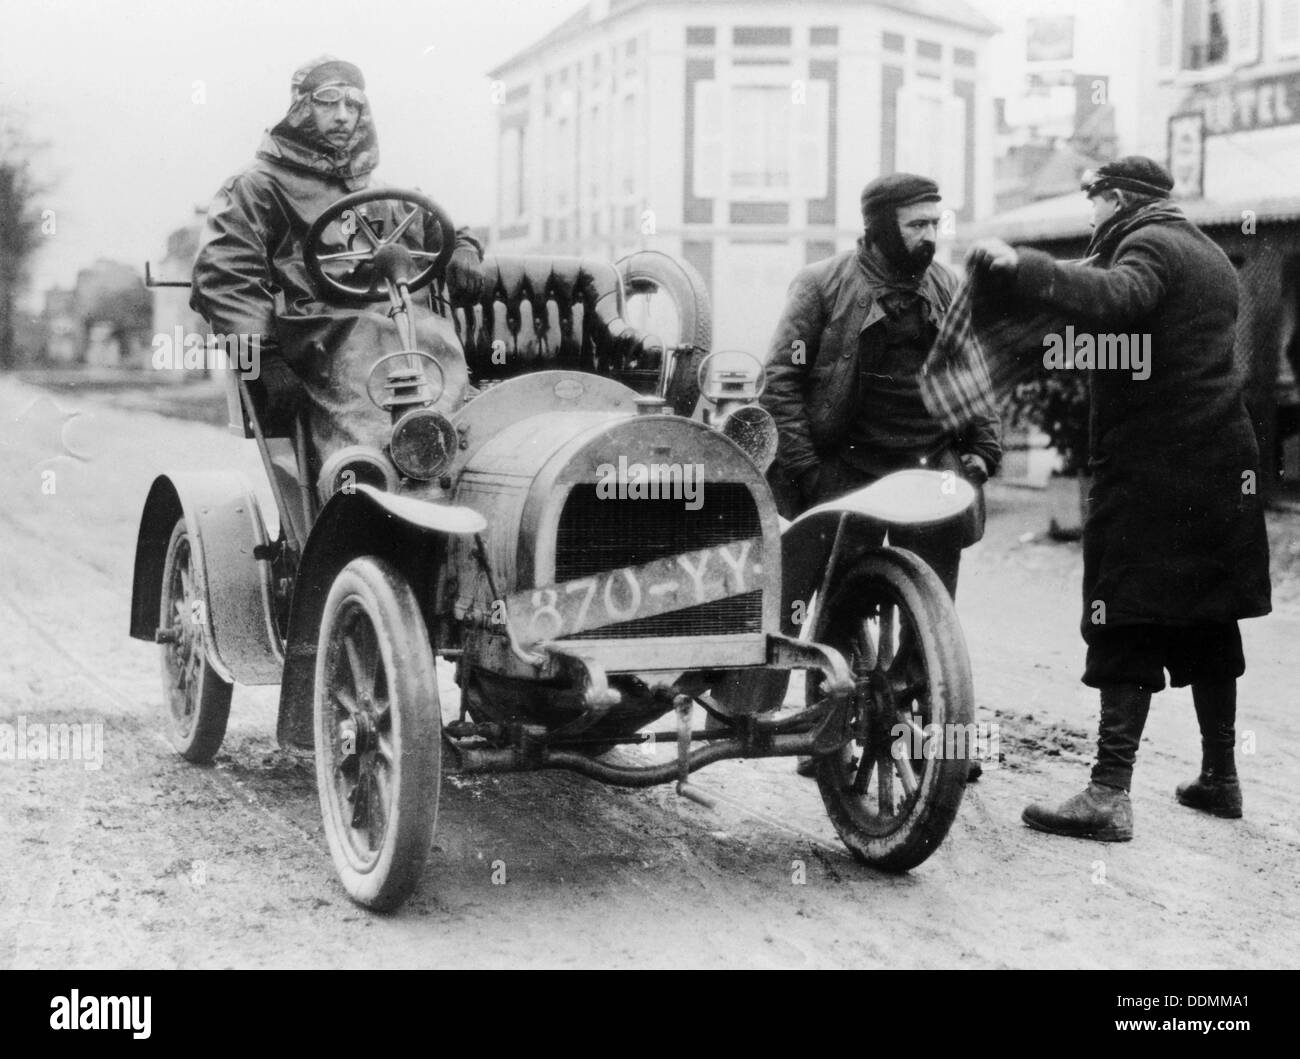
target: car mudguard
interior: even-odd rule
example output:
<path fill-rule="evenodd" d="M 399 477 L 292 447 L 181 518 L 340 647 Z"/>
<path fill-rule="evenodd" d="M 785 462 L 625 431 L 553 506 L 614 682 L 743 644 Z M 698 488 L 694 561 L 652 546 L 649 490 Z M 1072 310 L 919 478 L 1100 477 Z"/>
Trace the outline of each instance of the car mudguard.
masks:
<path fill-rule="evenodd" d="M 386 493 L 367 485 L 358 485 L 353 492 L 338 492 L 327 502 L 314 524 L 298 568 L 291 606 L 276 734 L 283 748 L 312 749 L 312 704 L 318 636 L 324 604 L 334 579 L 347 563 L 363 554 L 387 559 L 401 570 L 415 591 L 427 628 L 437 629 L 435 609 L 438 581 L 449 536 L 472 536 L 486 529 L 486 519 L 473 509 Z"/>
<path fill-rule="evenodd" d="M 954 473 L 907 468 L 829 502 L 815 506 L 790 523 L 782 519 L 781 547 L 782 565 L 781 632 L 801 639 L 801 626 L 813 595 L 820 590 L 841 523 L 844 527 L 841 556 L 852 556 L 868 544 L 870 532 L 882 526 L 911 526 L 937 523 L 961 516 L 977 498 L 973 485 Z M 757 668 L 722 672 L 715 681 L 713 698 L 731 713 L 747 714 L 780 708 L 786 693 L 790 672 Z"/>
<path fill-rule="evenodd" d="M 184 517 L 189 535 L 198 596 L 203 602 L 202 613 L 194 616 L 203 623 L 210 665 L 224 681 L 248 684 L 274 684 L 279 682 L 284 659 L 274 617 L 269 563 L 254 558 L 254 548 L 267 543 L 267 535 L 259 504 L 245 476 L 231 472 L 187 472 L 156 477 L 144 505 L 136 545 L 129 635 L 153 643 L 159 619 L 162 569 L 168 542 L 177 519 Z"/>

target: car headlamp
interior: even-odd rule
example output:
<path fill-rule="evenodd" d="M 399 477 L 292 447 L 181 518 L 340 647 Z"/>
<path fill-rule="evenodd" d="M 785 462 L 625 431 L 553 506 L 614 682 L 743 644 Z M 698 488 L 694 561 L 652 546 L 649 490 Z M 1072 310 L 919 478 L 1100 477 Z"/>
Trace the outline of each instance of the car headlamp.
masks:
<path fill-rule="evenodd" d="M 734 409 L 719 425 L 720 432 L 744 451 L 761 472 L 765 473 L 775 458 L 778 444 L 778 434 L 775 420 L 767 410 L 756 404 L 748 404 Z"/>
<path fill-rule="evenodd" d="M 417 408 L 404 413 L 394 426 L 389 447 L 389 452 L 393 462 L 402 474 L 409 478 L 425 481 L 438 477 L 451 465 L 457 450 L 458 436 L 452 422 L 442 413 L 426 408 Z"/>

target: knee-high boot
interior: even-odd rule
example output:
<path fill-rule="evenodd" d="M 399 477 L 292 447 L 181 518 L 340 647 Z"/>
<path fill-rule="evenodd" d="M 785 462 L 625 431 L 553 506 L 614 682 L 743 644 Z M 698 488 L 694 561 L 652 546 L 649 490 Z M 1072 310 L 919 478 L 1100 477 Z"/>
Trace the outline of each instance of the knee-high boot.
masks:
<path fill-rule="evenodd" d="M 1047 832 L 1102 841 L 1127 841 L 1133 837 L 1132 809 L 1128 793 L 1137 751 L 1149 711 L 1151 694 L 1136 685 L 1122 684 L 1102 687 L 1097 760 L 1092 771 L 1091 782 L 1085 790 L 1056 807 L 1040 804 L 1028 806 L 1021 818 L 1030 827 Z"/>
<path fill-rule="evenodd" d="M 1242 817 L 1242 795 L 1235 764 L 1236 680 L 1194 682 L 1192 691 L 1202 742 L 1202 759 L 1201 772 L 1197 779 L 1176 788 L 1176 798 L 1181 804 L 1226 818 Z"/>

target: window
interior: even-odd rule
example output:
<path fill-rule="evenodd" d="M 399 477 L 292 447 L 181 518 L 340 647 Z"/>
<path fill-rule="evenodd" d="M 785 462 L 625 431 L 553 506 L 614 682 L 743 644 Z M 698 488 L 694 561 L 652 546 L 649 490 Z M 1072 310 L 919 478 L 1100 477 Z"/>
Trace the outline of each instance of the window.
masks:
<path fill-rule="evenodd" d="M 784 77 L 770 68 L 732 69 L 730 83 L 702 79 L 695 84 L 694 162 L 693 193 L 697 198 L 723 198 L 735 202 L 786 202 L 797 198 L 820 199 L 826 196 L 829 179 L 829 110 L 830 82 L 821 78 L 805 79 Z"/>
<path fill-rule="evenodd" d="M 623 99 L 621 130 L 622 143 L 620 153 L 623 169 L 621 185 L 621 191 L 624 196 L 635 194 L 636 186 L 637 163 L 636 154 L 637 105 L 635 96 L 629 94 Z"/>
<path fill-rule="evenodd" d="M 1261 19 L 1265 6 L 1261 0 L 1158 0 L 1157 65 L 1163 76 L 1168 78 L 1181 71 L 1193 71 L 1229 66 L 1240 67 L 1257 63 L 1261 57 Z M 1268 36 L 1279 56 L 1300 55 L 1300 0 L 1272 0 L 1266 7 L 1274 15 Z"/>
<path fill-rule="evenodd" d="M 505 130 L 502 136 L 501 147 L 501 174 L 500 215 L 504 224 L 512 222 L 524 215 L 523 146 L 523 128 L 513 127 Z"/>
<path fill-rule="evenodd" d="M 1229 50 L 1228 30 L 1226 18 L 1226 0 L 1186 0 L 1184 8 L 1183 39 L 1184 45 L 1183 68 L 1194 70 L 1221 64 L 1227 61 Z"/>
<path fill-rule="evenodd" d="M 790 125 L 791 93 L 788 86 L 737 85 L 731 91 L 728 131 L 730 141 L 728 183 L 735 196 L 765 198 L 788 193 L 790 182 Z"/>
<path fill-rule="evenodd" d="M 944 207 L 959 210 L 964 207 L 966 152 L 966 102 L 963 98 L 945 93 L 939 84 L 915 81 L 900 87 L 897 99 L 896 146 L 896 167 L 898 171 L 929 174 L 938 182 L 944 194 Z"/>
<path fill-rule="evenodd" d="M 568 118 L 562 117 L 557 124 L 556 134 L 557 154 L 555 198 L 557 210 L 563 214 L 569 206 L 569 192 L 573 185 L 573 146 L 572 127 Z"/>

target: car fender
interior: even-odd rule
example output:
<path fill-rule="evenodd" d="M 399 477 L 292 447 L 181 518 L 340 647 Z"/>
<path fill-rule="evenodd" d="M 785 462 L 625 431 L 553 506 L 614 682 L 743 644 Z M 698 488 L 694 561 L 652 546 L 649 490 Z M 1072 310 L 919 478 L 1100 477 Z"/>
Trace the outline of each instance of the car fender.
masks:
<path fill-rule="evenodd" d="M 201 616 L 210 665 L 224 681 L 248 684 L 278 683 L 284 659 L 274 617 L 269 564 L 254 557 L 254 549 L 267 543 L 267 532 L 258 502 L 246 477 L 234 472 L 187 472 L 158 476 L 151 485 L 143 510 L 136 543 L 129 635 L 152 643 L 158 626 L 162 569 L 174 523 L 183 516 L 189 533 L 198 596 L 203 604 Z"/>
<path fill-rule="evenodd" d="M 916 468 L 896 472 L 829 502 L 813 507 L 792 522 L 781 520 L 782 587 L 780 609 L 782 634 L 801 639 L 801 626 L 813 596 L 820 588 L 842 523 L 845 531 L 841 555 L 852 556 L 866 546 L 866 535 L 882 526 L 908 526 L 934 524 L 961 516 L 976 499 L 976 490 L 968 481 L 952 473 Z M 761 712 L 780 708 L 786 694 L 790 674 L 785 671 L 752 669 L 727 671 L 717 676 L 713 697 L 733 713 Z"/>
<path fill-rule="evenodd" d="M 427 628 L 436 629 L 435 595 L 448 537 L 481 534 L 487 525 L 482 515 L 469 508 L 389 494 L 363 484 L 350 491 L 340 491 L 330 498 L 314 524 L 298 568 L 290 614 L 277 727 L 277 740 L 286 748 L 309 749 L 313 746 L 312 713 L 317 643 L 324 604 L 334 579 L 348 562 L 365 554 L 387 559 L 401 570 L 415 591 Z"/>

